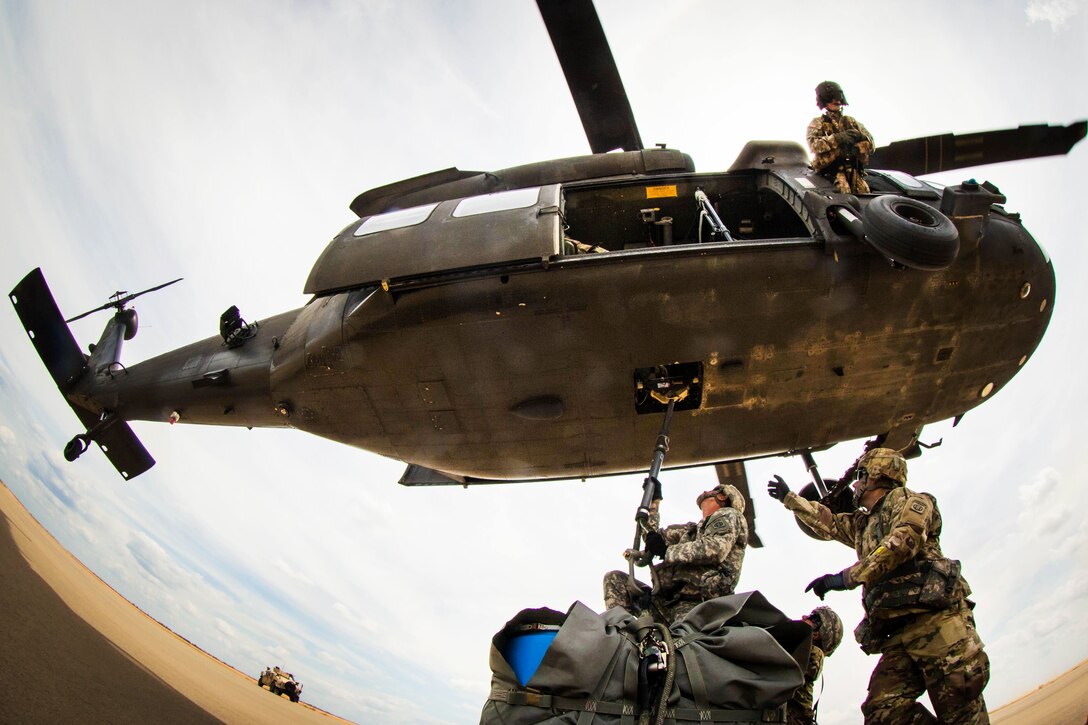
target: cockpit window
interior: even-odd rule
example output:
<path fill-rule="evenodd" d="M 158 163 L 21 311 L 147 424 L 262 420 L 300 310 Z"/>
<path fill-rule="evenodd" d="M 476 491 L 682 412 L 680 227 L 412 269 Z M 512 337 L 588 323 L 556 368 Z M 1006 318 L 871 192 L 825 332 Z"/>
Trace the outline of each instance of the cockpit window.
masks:
<path fill-rule="evenodd" d="M 363 221 L 355 231 L 353 236 L 358 237 L 388 230 L 418 225 L 426 220 L 437 206 L 437 202 L 425 205 L 372 216 Z"/>
<path fill-rule="evenodd" d="M 452 213 L 452 217 L 467 217 L 482 214 L 530 207 L 536 204 L 539 196 L 539 187 L 534 187 L 500 192 L 463 199 Z"/>

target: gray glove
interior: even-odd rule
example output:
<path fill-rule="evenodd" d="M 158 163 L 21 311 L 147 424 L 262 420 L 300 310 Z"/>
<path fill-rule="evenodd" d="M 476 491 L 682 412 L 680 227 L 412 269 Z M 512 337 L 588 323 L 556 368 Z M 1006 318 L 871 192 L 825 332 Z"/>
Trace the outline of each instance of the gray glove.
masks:
<path fill-rule="evenodd" d="M 832 135 L 838 147 L 843 148 L 857 143 L 865 139 L 864 133 L 857 129 L 850 129 Z"/>

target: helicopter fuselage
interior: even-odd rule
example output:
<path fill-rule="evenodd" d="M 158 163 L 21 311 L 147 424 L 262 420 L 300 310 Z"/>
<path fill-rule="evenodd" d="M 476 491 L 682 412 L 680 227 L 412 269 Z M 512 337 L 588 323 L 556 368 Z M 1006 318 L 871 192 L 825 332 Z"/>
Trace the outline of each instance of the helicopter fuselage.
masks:
<path fill-rule="evenodd" d="M 835 220 L 840 208 L 861 215 L 871 199 L 842 196 L 804 165 L 762 162 L 716 174 L 673 173 L 585 180 L 475 197 L 427 202 L 354 221 L 332 241 L 308 280 L 309 305 L 262 321 L 255 336 L 232 349 L 216 336 L 130 367 L 125 374 L 87 376 L 68 394 L 75 404 L 122 418 L 222 425 L 287 426 L 467 480 L 513 480 L 594 476 L 643 469 L 662 420 L 640 384 L 639 370 L 680 368 L 692 376 L 691 395 L 678 407 L 671 430 L 670 468 L 824 447 L 839 441 L 881 434 L 895 447 L 913 444 L 922 425 L 963 414 L 1000 390 L 1026 362 L 1041 339 L 1051 314 L 1055 285 L 1052 264 L 1016 217 L 986 200 L 949 214 L 959 231 L 960 253 L 944 270 L 924 271 L 893 263 Z M 875 173 L 873 198 L 895 193 L 938 208 L 949 193 L 901 175 Z M 730 231 L 728 240 L 712 236 L 694 192 L 704 192 Z"/>

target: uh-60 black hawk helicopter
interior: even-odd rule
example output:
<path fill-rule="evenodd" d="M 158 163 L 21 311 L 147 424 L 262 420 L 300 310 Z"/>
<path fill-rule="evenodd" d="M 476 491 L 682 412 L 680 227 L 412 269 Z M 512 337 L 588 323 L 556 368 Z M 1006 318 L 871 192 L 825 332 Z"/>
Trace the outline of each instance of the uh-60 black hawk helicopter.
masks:
<path fill-rule="evenodd" d="M 671 422 L 670 466 L 718 464 L 719 475 L 742 483 L 745 459 L 822 449 L 841 441 L 870 437 L 898 450 L 916 448 L 922 425 L 962 415 L 1008 384 L 1039 344 L 1051 316 L 1055 287 L 1053 265 L 993 185 L 965 183 L 945 188 L 916 179 L 915 175 L 1007 160 L 1065 153 L 1085 135 L 1085 123 L 905 140 L 877 150 L 868 173 L 871 195 L 844 195 L 811 169 L 805 149 L 791 142 L 750 142 L 726 172 L 697 173 L 689 155 L 669 148 L 644 148 L 598 17 L 590 1 L 537 0 L 594 153 L 484 173 L 447 169 L 363 192 L 349 206 L 359 216 L 328 244 L 305 282 L 306 306 L 247 325 L 234 307 L 222 316 L 220 334 L 128 367 L 120 362 L 122 342 L 137 333 L 137 317 L 123 292 L 101 308 L 115 311 L 89 356 L 80 351 L 38 269 L 17 284 L 10 296 L 42 359 L 85 428 L 64 450 L 72 461 L 94 440 L 125 478 L 136 477 L 155 463 L 126 423 L 131 420 L 298 429 L 409 463 L 402 483 L 415 485 L 590 477 L 641 470 L 666 412 Z"/>

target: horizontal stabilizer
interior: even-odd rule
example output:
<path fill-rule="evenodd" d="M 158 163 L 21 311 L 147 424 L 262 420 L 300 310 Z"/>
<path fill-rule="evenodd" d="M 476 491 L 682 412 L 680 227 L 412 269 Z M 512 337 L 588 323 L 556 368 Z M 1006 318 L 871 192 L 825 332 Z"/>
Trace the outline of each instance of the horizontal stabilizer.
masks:
<path fill-rule="evenodd" d="M 1067 154 L 1077 142 L 1085 138 L 1088 122 L 1082 120 L 1066 126 L 1035 125 L 967 134 L 946 134 L 898 141 L 876 149 L 868 163 L 872 168 L 898 170 L 915 176 L 1009 161 Z"/>
<path fill-rule="evenodd" d="M 155 461 L 125 421 L 112 416 L 94 432 L 93 438 L 109 461 L 126 480 L 131 480 L 155 465 Z M 72 408 L 88 431 L 102 423 L 99 416 L 72 404 Z"/>
<path fill-rule="evenodd" d="M 87 358 L 80 350 L 54 299 L 39 267 L 26 275 L 10 293 L 10 298 L 23 325 L 48 371 L 88 433 L 76 436 L 66 450 L 66 458 L 73 451 L 72 461 L 81 453 L 88 439 L 97 442 L 107 458 L 125 479 L 131 479 L 151 468 L 155 462 L 125 421 L 110 414 L 103 415 L 74 404 L 66 395 L 87 369 Z"/>
<path fill-rule="evenodd" d="M 65 393 L 86 369 L 86 360 L 63 318 L 39 267 L 25 276 L 10 294 L 10 298 L 23 325 L 40 357 L 60 390 Z"/>

